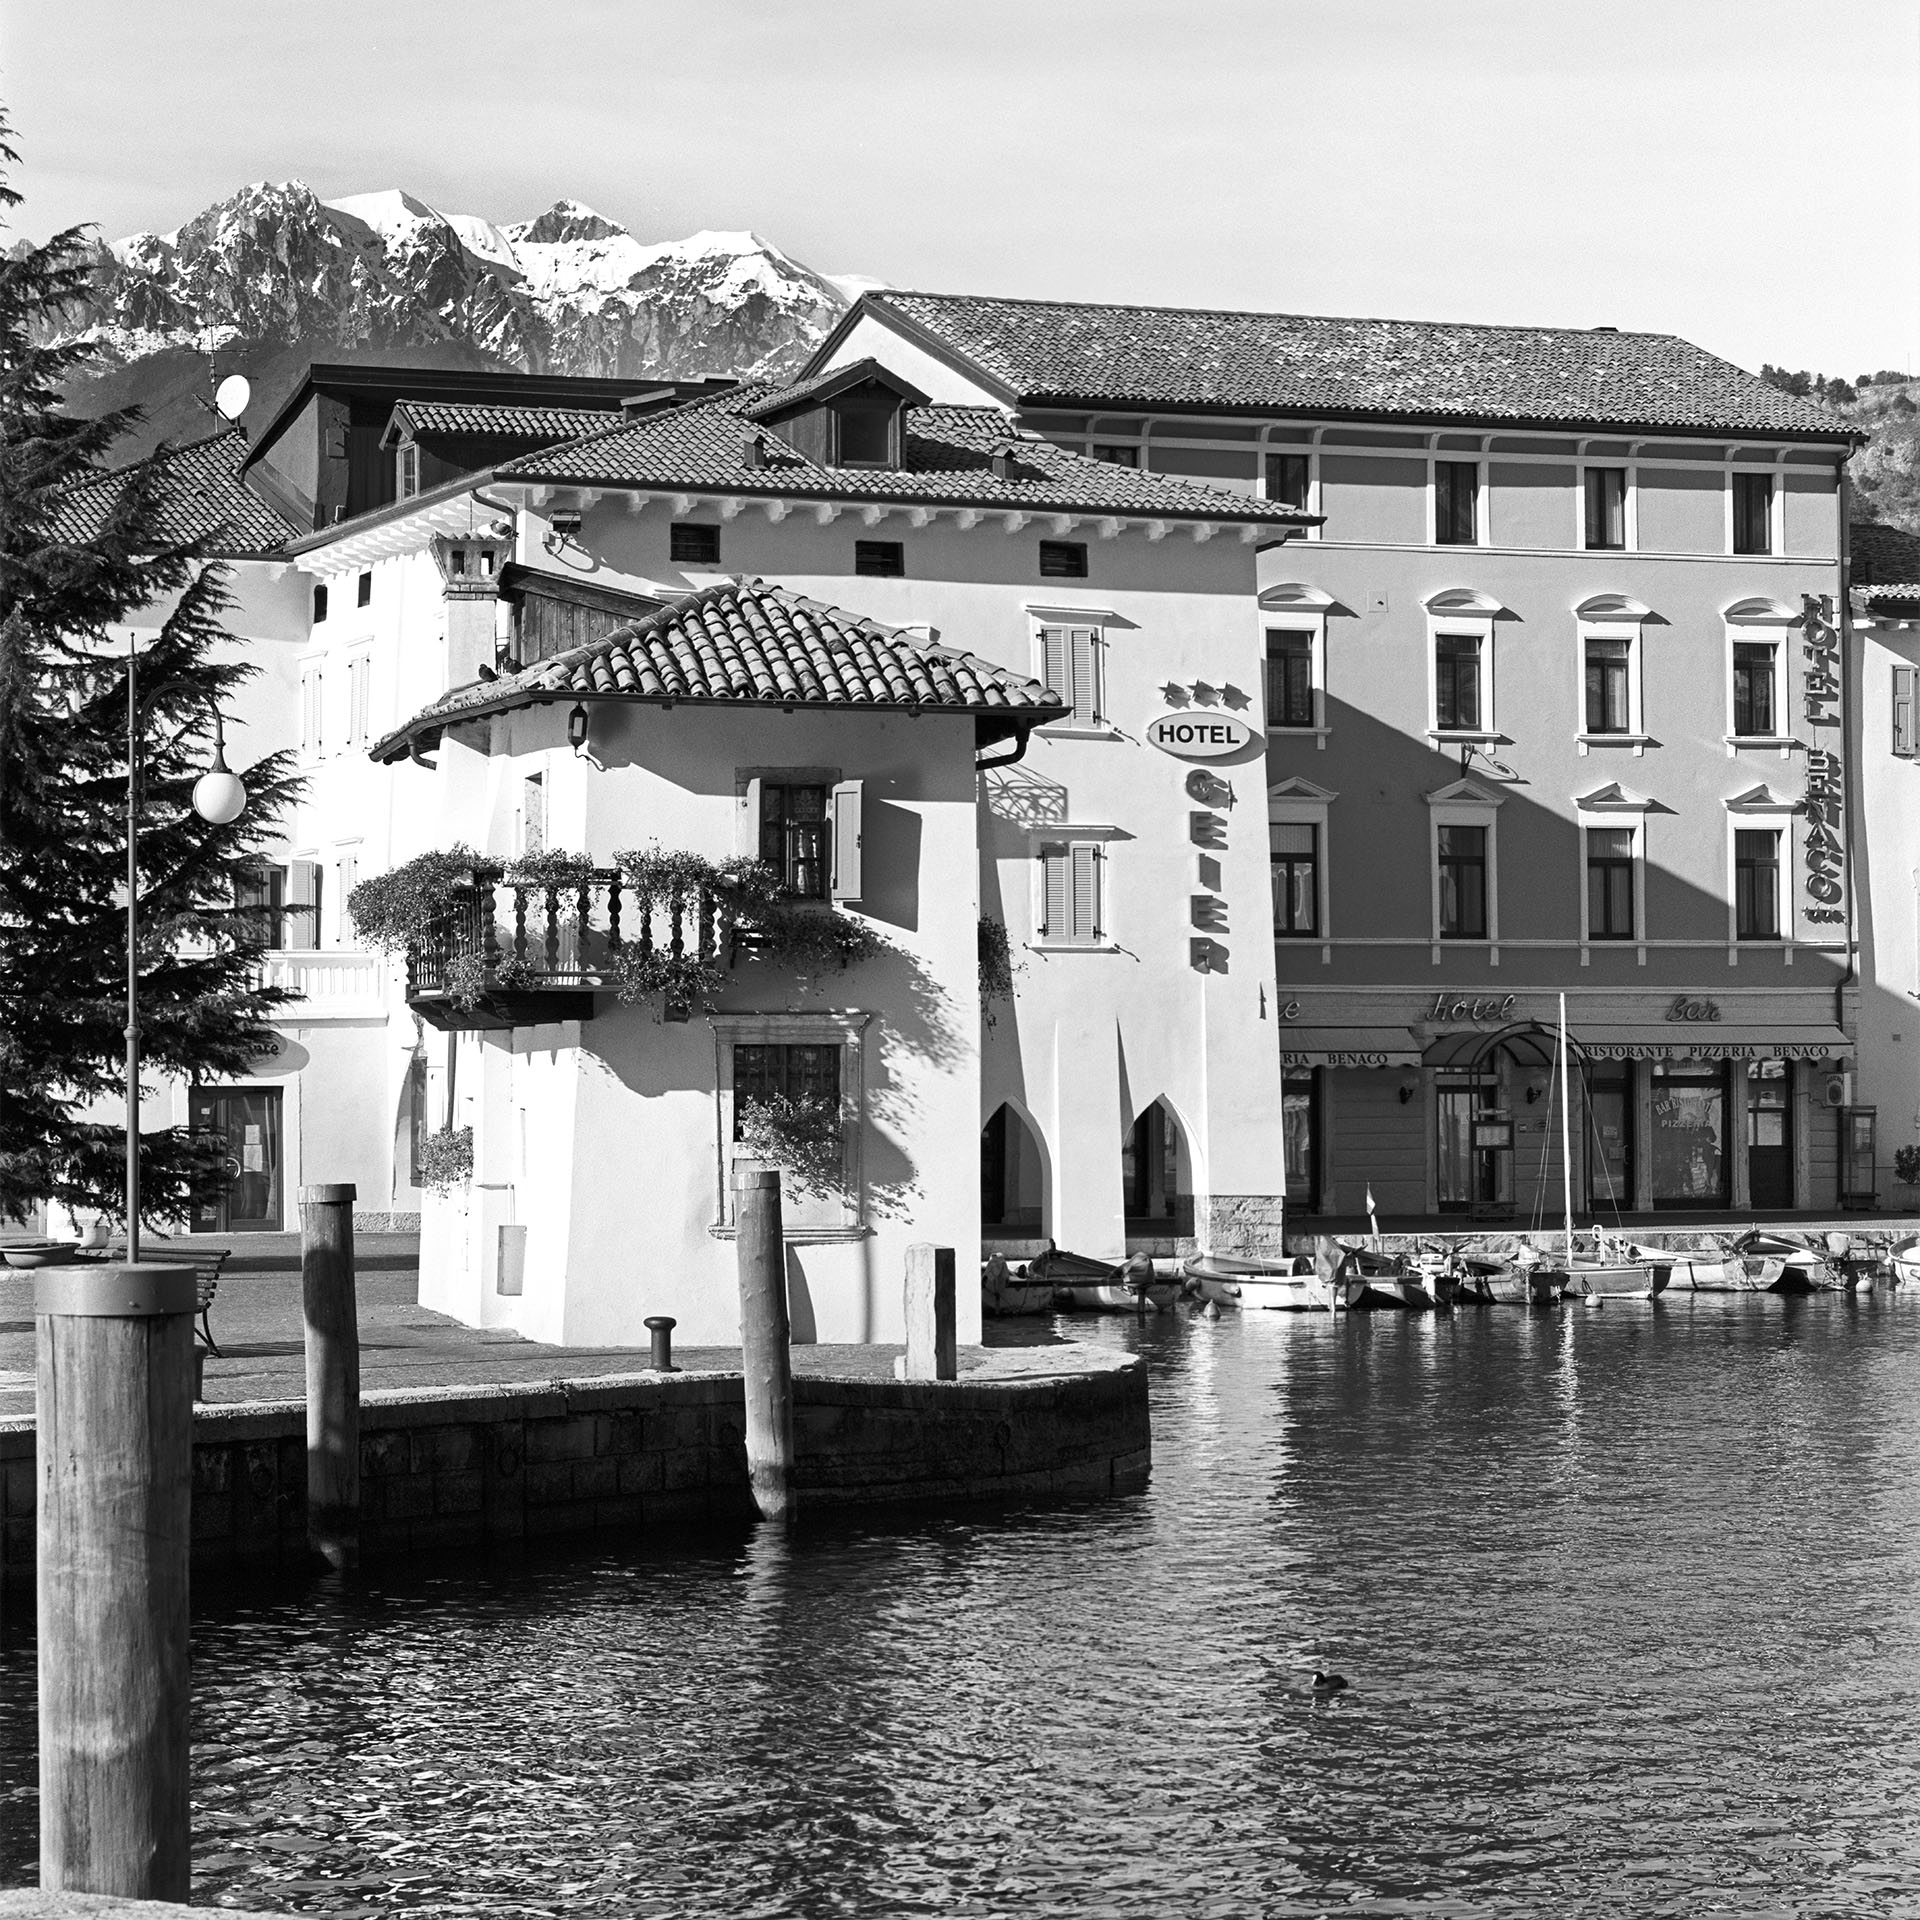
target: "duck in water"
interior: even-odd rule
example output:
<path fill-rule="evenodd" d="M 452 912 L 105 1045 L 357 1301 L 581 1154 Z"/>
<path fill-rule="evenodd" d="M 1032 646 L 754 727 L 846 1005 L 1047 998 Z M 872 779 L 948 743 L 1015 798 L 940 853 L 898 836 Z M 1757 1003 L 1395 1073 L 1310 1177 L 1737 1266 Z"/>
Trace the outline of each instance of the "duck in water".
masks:
<path fill-rule="evenodd" d="M 1327 1697 L 1348 1689 L 1349 1683 L 1343 1676 L 1336 1673 L 1329 1673 L 1316 1669 L 1311 1682 L 1311 1690 L 1316 1697 Z"/>

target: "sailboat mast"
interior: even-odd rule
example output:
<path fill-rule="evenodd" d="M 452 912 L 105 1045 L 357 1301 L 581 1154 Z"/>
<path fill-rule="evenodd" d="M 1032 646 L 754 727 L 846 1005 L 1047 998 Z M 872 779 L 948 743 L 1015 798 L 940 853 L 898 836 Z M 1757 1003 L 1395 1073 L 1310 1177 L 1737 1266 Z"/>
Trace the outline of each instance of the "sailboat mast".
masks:
<path fill-rule="evenodd" d="M 1573 1255 L 1573 1220 L 1570 1130 L 1570 1099 L 1565 992 L 1558 994 L 1559 1028 L 1559 1060 L 1563 1174 L 1564 1221 L 1568 1269 L 1571 1274 Z"/>

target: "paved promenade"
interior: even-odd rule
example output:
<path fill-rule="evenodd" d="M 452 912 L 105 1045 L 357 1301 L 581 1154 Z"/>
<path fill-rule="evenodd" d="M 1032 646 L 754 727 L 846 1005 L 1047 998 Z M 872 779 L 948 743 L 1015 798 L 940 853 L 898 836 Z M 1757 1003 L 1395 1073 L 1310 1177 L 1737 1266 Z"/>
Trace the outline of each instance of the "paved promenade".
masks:
<path fill-rule="evenodd" d="M 648 1348 L 572 1348 L 534 1343 L 506 1329 L 474 1330 L 416 1305 L 416 1237 L 367 1234 L 355 1241 L 363 1393 L 577 1380 L 632 1373 L 648 1365 Z M 234 1252 L 222 1277 L 211 1323 L 224 1355 L 207 1361 L 204 1393 L 209 1404 L 299 1400 L 305 1396 L 297 1235 L 234 1237 Z M 0 1417 L 33 1413 L 35 1368 L 32 1272 L 0 1267 Z M 1050 1343 L 960 1350 L 961 1377 L 1000 1378 L 1078 1372 L 1072 1346 Z M 795 1372 L 834 1378 L 891 1379 L 899 1347 L 805 1345 L 792 1349 Z M 689 1371 L 739 1371 L 738 1348 L 674 1348 L 675 1365 Z"/>

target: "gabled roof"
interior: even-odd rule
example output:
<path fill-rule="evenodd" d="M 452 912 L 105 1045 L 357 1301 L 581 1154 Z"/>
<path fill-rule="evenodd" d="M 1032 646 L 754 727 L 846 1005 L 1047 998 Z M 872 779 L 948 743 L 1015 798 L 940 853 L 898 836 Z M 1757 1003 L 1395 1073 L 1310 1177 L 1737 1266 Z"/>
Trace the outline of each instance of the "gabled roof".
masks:
<path fill-rule="evenodd" d="M 772 420 L 791 409 L 825 401 L 858 386 L 876 382 L 893 390 L 910 404 L 920 406 L 929 405 L 929 396 L 872 357 L 830 370 L 767 394 L 744 409 L 749 419 Z"/>
<path fill-rule="evenodd" d="M 464 402 L 406 398 L 397 403 L 382 444 L 391 443 L 395 427 L 405 427 L 417 437 L 436 435 L 514 439 L 543 443 L 557 442 L 604 429 L 620 416 L 618 407 L 594 409 L 500 403 Z"/>
<path fill-rule="evenodd" d="M 462 720 L 535 706 L 579 700 L 762 706 L 974 715 L 982 745 L 1062 716 L 1068 709 L 1044 684 L 978 658 L 759 580 L 723 582 L 682 597 L 643 619 L 509 676 L 452 689 L 370 749 L 374 758 L 387 763 L 407 756 L 412 745 Z"/>
<path fill-rule="evenodd" d="M 886 289 L 867 292 L 815 356 L 823 359 L 862 313 L 880 314 L 1020 407 L 1111 407 L 1755 435 L 1844 443 L 1859 436 L 1823 408 L 1785 393 L 1677 337 L 1659 334 L 1219 311 L 953 295 Z"/>
<path fill-rule="evenodd" d="M 914 504 L 1305 526 L 1319 523 L 1317 516 L 1199 482 L 1095 460 L 1014 429 L 999 408 L 933 405 L 906 410 L 901 469 L 823 466 L 751 422 L 751 411 L 784 388 L 755 385 L 637 419 L 597 434 L 515 459 L 496 468 L 494 480 L 606 487 L 709 490 L 753 496 Z M 1013 471 L 1004 478 L 995 473 L 994 454 L 1010 447 Z M 750 467 L 743 448 L 750 434 L 758 437 L 761 457 Z"/>
<path fill-rule="evenodd" d="M 167 546 L 203 541 L 211 557 L 256 558 L 279 554 L 301 531 L 243 484 L 239 476 L 248 454 L 248 438 L 243 430 L 234 426 L 201 441 L 158 453 L 161 498 L 160 539 Z M 77 542 L 93 537 L 105 522 L 134 465 L 103 473 L 74 487 L 64 498 L 53 528 L 56 539 Z"/>

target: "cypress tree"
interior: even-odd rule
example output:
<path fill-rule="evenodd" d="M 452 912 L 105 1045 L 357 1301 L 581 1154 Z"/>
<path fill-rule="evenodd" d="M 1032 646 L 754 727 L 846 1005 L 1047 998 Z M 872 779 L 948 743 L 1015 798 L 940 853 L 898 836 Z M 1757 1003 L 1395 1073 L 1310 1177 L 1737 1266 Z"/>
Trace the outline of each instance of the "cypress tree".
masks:
<path fill-rule="evenodd" d="M 191 810 L 191 788 L 209 761 L 210 712 L 255 672 L 220 622 L 230 603 L 224 571 L 206 560 L 207 542 L 168 539 L 168 474 L 158 454 L 99 484 L 113 443 L 138 417 L 131 408 L 88 420 L 67 411 L 59 387 L 87 362 L 86 346 L 47 344 L 86 279 L 81 228 L 0 258 L 0 1218 L 20 1219 L 46 1200 L 124 1218 L 125 879 L 129 623 L 159 632 L 138 642 L 137 689 L 160 689 L 142 724 L 144 771 L 139 841 L 141 937 L 138 962 L 143 1083 L 239 1075 L 275 1047 L 270 1017 L 286 996 L 255 984 L 268 929 L 234 903 L 295 790 L 288 756 L 277 753 L 244 770 L 250 805 L 235 824 L 213 827 Z M 178 1220 L 220 1164 L 212 1146 L 173 1126 L 141 1135 L 143 1215 Z M 18 168 L 6 120 L 0 115 L 0 165 Z M 21 200 L 0 172 L 0 215 Z M 73 490 L 91 481 L 84 513 Z"/>

